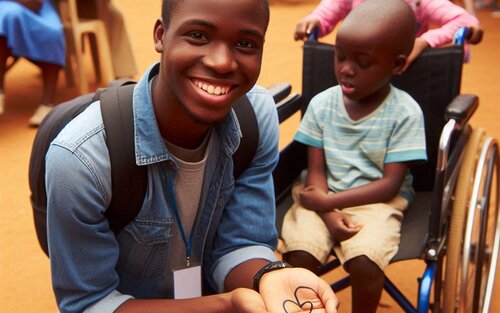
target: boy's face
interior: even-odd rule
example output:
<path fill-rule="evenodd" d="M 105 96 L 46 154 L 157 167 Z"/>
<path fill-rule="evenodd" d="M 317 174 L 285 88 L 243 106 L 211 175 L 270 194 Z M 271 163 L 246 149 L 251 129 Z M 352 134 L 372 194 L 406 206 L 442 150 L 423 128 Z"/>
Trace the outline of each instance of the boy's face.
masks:
<path fill-rule="evenodd" d="M 162 53 L 160 78 L 164 105 L 181 105 L 194 121 L 204 124 L 211 124 L 224 118 L 235 100 L 246 93 L 256 82 L 260 72 L 267 21 L 263 1 L 249 0 L 187 0 L 179 2 L 171 14 L 170 24 L 166 30 L 161 23 L 157 23 L 155 30 L 155 49 Z"/>
<path fill-rule="evenodd" d="M 398 60 L 391 49 L 392 45 L 383 40 L 383 35 L 377 35 L 372 32 L 360 31 L 344 31 L 337 34 L 335 46 L 335 74 L 343 93 L 346 98 L 359 102 L 368 101 L 386 96 L 388 91 L 389 82 L 392 76 L 400 71 L 400 66 L 404 66 L 404 60 Z"/>

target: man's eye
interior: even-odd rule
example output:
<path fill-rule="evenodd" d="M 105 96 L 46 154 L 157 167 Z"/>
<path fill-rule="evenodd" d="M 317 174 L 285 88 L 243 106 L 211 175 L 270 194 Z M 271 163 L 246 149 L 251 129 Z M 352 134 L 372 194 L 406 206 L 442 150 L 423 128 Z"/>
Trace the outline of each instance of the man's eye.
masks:
<path fill-rule="evenodd" d="M 244 40 L 240 41 L 238 41 L 237 46 L 239 48 L 251 49 L 256 48 L 256 46 L 253 42 Z"/>
<path fill-rule="evenodd" d="M 199 32 L 192 32 L 188 34 L 189 37 L 196 40 L 205 40 L 206 38 L 206 37 L 203 33 Z"/>

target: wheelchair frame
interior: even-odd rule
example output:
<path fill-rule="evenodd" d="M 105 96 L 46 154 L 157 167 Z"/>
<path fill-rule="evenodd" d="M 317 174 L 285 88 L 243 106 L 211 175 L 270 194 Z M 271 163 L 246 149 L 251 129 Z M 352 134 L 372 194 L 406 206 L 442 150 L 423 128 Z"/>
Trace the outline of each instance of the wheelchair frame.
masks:
<path fill-rule="evenodd" d="M 385 276 L 384 289 L 405 312 L 488 312 L 494 281 L 500 241 L 499 200 L 500 189 L 498 179 L 500 172 L 497 141 L 480 129 L 474 129 L 467 123 L 478 106 L 478 97 L 474 95 L 460 95 L 460 89 L 463 60 L 463 48 L 459 44 L 449 47 L 427 49 L 402 76 L 395 78 L 391 83 L 411 94 L 422 107 L 425 116 L 429 161 L 422 167 L 411 167 L 415 178 L 414 187 L 417 192 L 415 200 L 406 211 L 402 226 L 400 250 L 390 263 L 412 259 L 420 259 L 426 263 L 426 268 L 418 280 L 418 298 L 415 306 L 389 278 Z M 277 104 L 280 124 L 298 111 L 303 115 L 311 98 L 319 92 L 337 83 L 333 73 L 333 45 L 309 40 L 304 43 L 303 70 L 303 89 L 301 95 L 292 94 Z M 292 202 L 290 192 L 293 183 L 307 165 L 307 148 L 303 145 L 293 141 L 280 152 L 280 160 L 274 174 L 277 209 L 276 225 L 280 231 L 283 217 Z M 339 266 L 340 262 L 336 259 L 316 270 L 318 275 L 322 275 Z M 334 291 L 339 291 L 349 286 L 349 276 L 331 284 Z M 438 93 L 434 97 L 428 93 Z"/>

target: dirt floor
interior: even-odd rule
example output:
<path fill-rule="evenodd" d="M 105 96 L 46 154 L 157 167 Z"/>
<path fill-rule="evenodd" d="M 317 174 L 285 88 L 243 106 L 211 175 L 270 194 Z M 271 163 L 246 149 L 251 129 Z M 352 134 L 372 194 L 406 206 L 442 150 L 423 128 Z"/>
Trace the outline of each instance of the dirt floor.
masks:
<path fill-rule="evenodd" d="M 40 101 L 41 79 L 39 69 L 22 59 L 6 76 L 6 110 L 0 119 L 0 312 L 11 313 L 37 312 L 41 313 L 58 312 L 50 285 L 49 262 L 38 245 L 34 231 L 28 185 L 28 162 L 32 143 L 36 130 L 28 127 L 28 120 Z M 486 10 L 476 12 L 485 30 L 484 41 L 478 46 L 472 47 L 472 60 L 464 67 L 462 92 L 477 94 L 480 98 L 480 107 L 472 119 L 473 125 L 485 127 L 490 135 L 500 139 L 500 114 L 498 72 L 500 68 L 500 18 L 493 18 L 491 12 Z M 276 82 L 290 82 L 297 93 L 301 91 L 301 43 L 293 41 L 292 35 L 296 22 L 315 7 L 319 0 L 273 0 L 271 7 L 271 21 L 267 36 L 263 67 L 259 84 L 266 86 Z M 154 50 L 152 38 L 153 25 L 160 12 L 160 0 L 151 0 L 140 2 L 133 0 L 114 0 L 124 13 L 140 73 L 159 57 Z M 418 275 L 422 273 L 423 265 L 420 261 L 393 263 L 386 272 L 408 296 L 415 303 Z M 57 101 L 61 102 L 76 96 L 76 88 L 66 86 L 64 75 L 61 75 Z M 297 118 L 281 126 L 281 146 L 289 142 L 295 131 L 298 122 Z M 379 312 L 401 312 L 398 306 L 384 293 Z M 349 289 L 338 294 L 342 304 L 340 312 L 350 312 Z M 495 288 L 492 312 L 500 312 L 500 291 Z M 328 280 L 341 274 L 334 274 L 324 278 Z M 333 42 L 331 34 L 323 40 Z M 98 84 L 93 84 L 90 88 L 97 88 Z"/>

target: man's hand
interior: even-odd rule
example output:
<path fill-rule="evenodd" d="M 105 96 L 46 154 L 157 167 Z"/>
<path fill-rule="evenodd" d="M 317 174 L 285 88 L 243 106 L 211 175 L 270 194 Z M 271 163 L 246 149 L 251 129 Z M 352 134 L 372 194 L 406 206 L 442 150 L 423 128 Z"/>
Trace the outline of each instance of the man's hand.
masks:
<path fill-rule="evenodd" d="M 299 199 L 302 206 L 310 210 L 318 211 L 319 212 L 332 210 L 333 208 L 328 205 L 328 193 L 320 188 L 313 186 L 308 186 L 304 188 L 299 192 Z"/>
<path fill-rule="evenodd" d="M 343 241 L 355 236 L 364 225 L 354 223 L 349 215 L 339 210 L 336 210 L 332 212 L 322 213 L 321 216 L 325 223 L 330 233 L 333 238 L 339 241 Z"/>
<path fill-rule="evenodd" d="M 247 313 L 268 313 L 265 306 L 264 302 L 260 294 L 255 291 L 251 289 L 245 288 L 239 288 L 231 291 L 231 306 L 236 312 Z"/>
<path fill-rule="evenodd" d="M 320 25 L 320 23 L 319 19 L 311 17 L 306 17 L 300 21 L 296 26 L 296 29 L 294 33 L 294 39 L 295 41 L 302 40 L 306 40 L 308 36 L 312 33 L 312 30 L 316 27 Z"/>
<path fill-rule="evenodd" d="M 329 285 L 323 280 L 310 271 L 302 268 L 287 268 L 266 273 L 261 279 L 259 289 L 267 310 L 271 313 L 308 313 L 312 312 L 317 313 L 336 313 L 339 303 L 337 298 Z"/>

